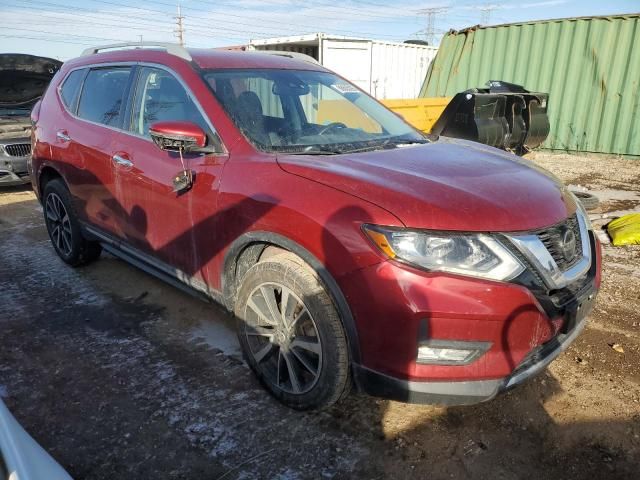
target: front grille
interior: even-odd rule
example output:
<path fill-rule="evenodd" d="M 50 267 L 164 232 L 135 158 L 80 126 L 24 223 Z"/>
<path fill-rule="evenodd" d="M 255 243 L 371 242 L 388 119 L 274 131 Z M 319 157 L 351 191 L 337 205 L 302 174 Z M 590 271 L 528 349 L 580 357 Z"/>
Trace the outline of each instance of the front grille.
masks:
<path fill-rule="evenodd" d="M 561 271 L 565 272 L 579 262 L 583 255 L 580 231 L 577 215 L 575 214 L 566 220 L 554 226 L 535 232 L 539 239 L 545 246 Z M 562 250 L 563 242 L 563 236 L 567 230 L 571 230 L 575 236 L 575 255 L 569 260 L 567 260 Z"/>
<path fill-rule="evenodd" d="M 28 143 L 21 143 L 19 144 L 4 145 L 4 149 L 9 156 L 19 157 L 28 156 L 31 152 L 31 145 Z"/>

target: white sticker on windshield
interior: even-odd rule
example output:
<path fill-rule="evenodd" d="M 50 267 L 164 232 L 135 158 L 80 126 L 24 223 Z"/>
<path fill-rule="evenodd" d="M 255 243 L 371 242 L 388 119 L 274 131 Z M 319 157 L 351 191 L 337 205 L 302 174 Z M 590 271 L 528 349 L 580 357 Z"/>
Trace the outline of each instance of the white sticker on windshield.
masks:
<path fill-rule="evenodd" d="M 340 93 L 344 94 L 347 93 L 357 93 L 359 90 L 354 86 L 347 83 L 341 83 L 339 84 L 332 84 L 331 87 L 332 88 Z"/>

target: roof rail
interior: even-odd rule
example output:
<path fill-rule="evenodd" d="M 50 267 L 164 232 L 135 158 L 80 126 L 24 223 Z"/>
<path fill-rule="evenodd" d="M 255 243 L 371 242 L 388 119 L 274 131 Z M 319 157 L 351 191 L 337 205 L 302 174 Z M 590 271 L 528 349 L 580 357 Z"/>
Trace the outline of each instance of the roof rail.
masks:
<path fill-rule="evenodd" d="M 148 47 L 157 47 L 165 49 L 170 54 L 181 58 L 188 61 L 192 61 L 192 58 L 188 51 L 182 46 L 178 44 L 162 42 L 127 42 L 93 47 L 85 49 L 80 56 L 86 56 L 96 54 L 102 50 L 119 49 L 131 47 L 135 48 Z"/>
<path fill-rule="evenodd" d="M 306 62 L 321 65 L 316 59 L 309 55 L 297 52 L 288 51 L 270 50 L 262 50 L 256 49 L 254 50 L 249 50 L 249 52 L 260 53 L 288 57 L 293 59 L 297 59 Z"/>

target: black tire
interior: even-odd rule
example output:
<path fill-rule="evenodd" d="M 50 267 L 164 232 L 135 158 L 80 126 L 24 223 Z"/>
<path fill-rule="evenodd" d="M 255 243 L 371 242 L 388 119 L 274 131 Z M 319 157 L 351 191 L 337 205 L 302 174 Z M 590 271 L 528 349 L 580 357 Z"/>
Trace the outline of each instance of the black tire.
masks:
<path fill-rule="evenodd" d="M 296 257 L 286 253 L 272 257 L 251 267 L 241 280 L 235 304 L 236 329 L 245 359 L 266 389 L 285 405 L 299 410 L 324 409 L 348 395 L 350 388 L 350 365 L 346 336 L 336 308 L 313 270 Z M 253 308 L 263 300 L 261 308 L 268 308 L 265 292 L 269 295 L 273 294 L 271 305 L 277 308 L 277 316 L 289 317 L 289 333 L 269 322 L 249 306 L 249 300 L 253 299 Z M 292 368 L 296 378 L 297 392 L 291 379 Z M 270 350 L 258 361 L 259 353 L 265 349 Z M 319 352 L 311 351 L 310 345 Z"/>
<path fill-rule="evenodd" d="M 73 207 L 70 193 L 62 179 L 56 178 L 46 183 L 43 190 L 43 210 L 46 227 L 53 246 L 59 257 L 66 263 L 74 267 L 87 264 L 97 259 L 100 255 L 102 248 L 98 242 L 89 241 L 83 237 L 80 227 L 80 223 Z"/>
<path fill-rule="evenodd" d="M 592 210 L 597 208 L 600 204 L 599 198 L 592 194 L 586 192 L 578 191 L 571 192 L 577 197 L 586 210 Z"/>

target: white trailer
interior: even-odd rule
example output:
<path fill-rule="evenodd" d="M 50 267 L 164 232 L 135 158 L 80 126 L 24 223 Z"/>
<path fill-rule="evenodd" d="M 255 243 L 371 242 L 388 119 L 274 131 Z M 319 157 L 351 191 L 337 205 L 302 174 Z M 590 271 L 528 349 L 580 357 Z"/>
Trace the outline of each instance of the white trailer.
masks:
<path fill-rule="evenodd" d="M 437 52 L 437 47 L 408 43 L 399 43 L 315 33 L 298 36 L 283 37 L 255 40 L 250 40 L 248 50 L 272 50 L 304 53 L 316 59 L 320 64 L 344 77 L 378 99 L 404 99 L 417 97 L 429 67 Z"/>

